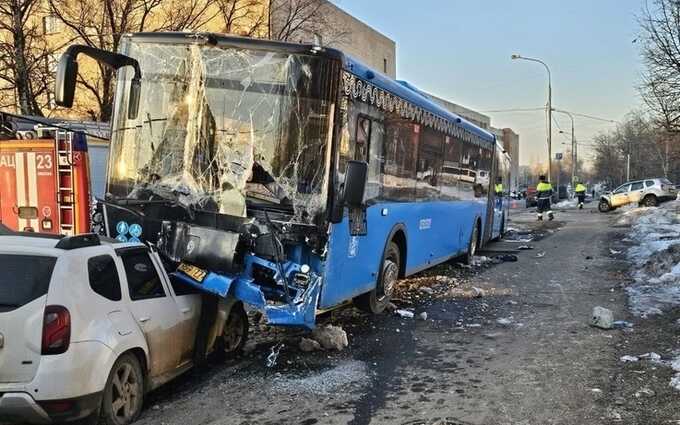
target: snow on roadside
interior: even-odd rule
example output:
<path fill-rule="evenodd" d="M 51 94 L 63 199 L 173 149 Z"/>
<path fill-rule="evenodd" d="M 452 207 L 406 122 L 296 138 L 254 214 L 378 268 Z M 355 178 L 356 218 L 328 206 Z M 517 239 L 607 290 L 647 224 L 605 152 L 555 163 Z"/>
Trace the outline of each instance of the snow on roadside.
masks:
<path fill-rule="evenodd" d="M 559 208 L 575 208 L 577 205 L 577 199 L 568 199 L 563 201 L 562 201 L 552 205 L 552 207 L 556 209 Z"/>
<path fill-rule="evenodd" d="M 662 204 L 659 208 L 627 208 L 617 221 L 617 225 L 630 226 L 629 239 L 633 241 L 634 245 L 628 249 L 626 255 L 636 269 L 633 275 L 634 283 L 625 289 L 628 294 L 630 307 L 634 315 L 644 317 L 657 314 L 674 307 L 680 306 L 680 201 L 673 201 Z"/>

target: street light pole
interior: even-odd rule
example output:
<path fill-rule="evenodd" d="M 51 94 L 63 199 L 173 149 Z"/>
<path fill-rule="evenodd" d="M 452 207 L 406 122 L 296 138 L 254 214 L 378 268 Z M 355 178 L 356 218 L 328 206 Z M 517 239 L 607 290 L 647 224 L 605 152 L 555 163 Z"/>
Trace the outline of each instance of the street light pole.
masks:
<path fill-rule="evenodd" d="M 541 60 L 534 58 L 524 57 L 518 54 L 513 54 L 511 57 L 512 60 L 523 60 L 535 62 L 542 64 L 545 68 L 547 72 L 548 76 L 548 97 L 547 114 L 548 128 L 547 132 L 548 154 L 548 180 L 551 181 L 552 179 L 552 145 L 551 141 L 552 131 L 552 100 L 551 77 L 551 72 L 547 64 Z"/>

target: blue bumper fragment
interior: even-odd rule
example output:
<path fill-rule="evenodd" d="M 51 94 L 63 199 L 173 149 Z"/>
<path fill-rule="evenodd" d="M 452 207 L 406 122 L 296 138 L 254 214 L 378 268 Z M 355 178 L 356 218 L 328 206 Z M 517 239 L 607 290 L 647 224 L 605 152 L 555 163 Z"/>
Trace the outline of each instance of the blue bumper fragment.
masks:
<path fill-rule="evenodd" d="M 263 312 L 269 324 L 281 326 L 299 326 L 311 329 L 315 327 L 316 308 L 321 288 L 321 276 L 311 275 L 309 285 L 302 295 L 287 304 L 279 305 L 272 305 L 267 303 L 265 296 L 260 287 L 251 279 L 240 277 L 230 277 L 225 275 L 209 272 L 201 283 L 179 271 L 171 273 L 174 277 L 203 291 L 225 298 L 231 296 Z"/>

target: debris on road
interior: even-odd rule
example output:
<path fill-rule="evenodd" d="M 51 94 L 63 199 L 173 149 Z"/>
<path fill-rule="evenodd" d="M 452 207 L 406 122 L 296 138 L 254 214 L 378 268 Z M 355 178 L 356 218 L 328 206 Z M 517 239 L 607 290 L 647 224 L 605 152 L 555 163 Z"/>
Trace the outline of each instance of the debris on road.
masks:
<path fill-rule="evenodd" d="M 427 313 L 428 312 L 422 312 L 419 314 L 419 318 L 424 321 L 426 321 L 428 316 Z"/>
<path fill-rule="evenodd" d="M 603 329 L 612 329 L 614 320 L 613 317 L 613 313 L 611 310 L 598 306 L 594 307 L 591 320 L 591 325 Z"/>
<path fill-rule="evenodd" d="M 484 289 L 476 287 L 470 288 L 453 288 L 447 292 L 447 296 L 454 298 L 480 298 L 490 296 L 506 296 L 512 294 L 512 289 L 505 289 L 490 288 Z"/>
<path fill-rule="evenodd" d="M 308 338 L 302 337 L 299 346 L 300 350 L 304 352 L 308 352 L 317 351 L 322 349 L 321 345 L 318 341 Z"/>
<path fill-rule="evenodd" d="M 656 394 L 653 390 L 647 387 L 643 387 L 635 393 L 635 397 L 637 398 L 648 397 L 654 397 Z"/>
<path fill-rule="evenodd" d="M 270 368 L 274 367 L 277 363 L 278 356 L 280 352 L 280 351 L 284 346 L 283 342 L 275 345 L 271 347 L 271 351 L 266 360 L 266 365 L 269 369 Z"/>
<path fill-rule="evenodd" d="M 516 248 L 519 250 L 532 250 L 534 249 L 533 246 L 527 245 L 522 245 Z"/>
<path fill-rule="evenodd" d="M 318 342 L 324 349 L 341 351 L 349 345 L 347 334 L 341 327 L 332 325 L 329 324 L 323 327 L 316 327 L 312 333 L 312 338 Z"/>
<path fill-rule="evenodd" d="M 396 314 L 404 318 L 412 318 L 414 317 L 414 313 L 410 311 L 402 309 L 398 309 L 400 310 L 396 310 Z"/>
<path fill-rule="evenodd" d="M 638 362 L 639 360 L 639 358 L 635 356 L 625 355 L 620 358 L 620 361 L 625 363 L 630 362 Z"/>
<path fill-rule="evenodd" d="M 503 255 L 502 255 L 494 257 L 496 259 L 500 261 L 501 262 L 516 262 L 519 260 L 518 259 L 517 255 L 509 254 L 505 254 Z"/>
<path fill-rule="evenodd" d="M 536 254 L 536 258 L 541 258 L 545 257 L 546 253 L 545 252 L 541 252 L 541 253 Z"/>
<path fill-rule="evenodd" d="M 423 292 L 429 295 L 433 295 L 434 294 L 434 290 L 428 286 L 423 286 L 419 288 L 420 293 L 421 292 Z"/>
<path fill-rule="evenodd" d="M 615 250 L 610 248 L 610 250 L 609 250 L 611 255 L 617 255 L 622 253 L 622 251 Z"/>
<path fill-rule="evenodd" d="M 508 326 L 512 324 L 513 322 L 512 318 L 500 318 L 496 320 L 497 323 L 503 326 Z"/>
<path fill-rule="evenodd" d="M 629 322 L 623 320 L 620 320 L 612 322 L 613 328 L 617 329 L 632 328 L 633 326 L 633 324 Z"/>

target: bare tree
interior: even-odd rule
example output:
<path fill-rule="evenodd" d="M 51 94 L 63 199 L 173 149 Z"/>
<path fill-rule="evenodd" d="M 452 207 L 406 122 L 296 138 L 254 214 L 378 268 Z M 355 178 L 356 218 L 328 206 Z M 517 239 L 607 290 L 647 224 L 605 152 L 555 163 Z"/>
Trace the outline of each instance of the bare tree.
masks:
<path fill-rule="evenodd" d="M 641 93 L 645 102 L 653 112 L 657 122 L 667 130 L 673 132 L 680 131 L 680 2 L 676 0 L 653 0 L 651 4 L 646 3 L 639 21 L 641 26 L 642 56 L 646 69 L 644 73 L 641 89 Z"/>
<path fill-rule="evenodd" d="M 94 47 L 112 51 L 118 51 L 122 35 L 129 32 L 196 30 L 202 28 L 213 16 L 208 15 L 213 0 L 48 0 L 53 14 L 73 33 L 78 42 Z M 111 118 L 114 92 L 114 73 L 110 68 L 98 63 L 98 75 L 87 75 L 80 73 L 78 83 L 87 90 L 96 101 L 96 108 L 90 108 L 85 111 L 93 120 L 107 121 Z"/>
<path fill-rule="evenodd" d="M 333 6 L 326 0 L 266 0 L 268 16 L 268 25 L 267 38 L 275 40 L 295 42 L 310 41 L 315 34 L 323 35 L 326 43 L 330 44 L 342 42 L 348 35 L 348 31 L 334 19 L 332 11 Z"/>
<path fill-rule="evenodd" d="M 45 107 L 49 105 L 49 94 L 51 89 L 52 75 L 51 62 L 56 46 L 50 46 L 47 42 L 44 29 L 41 21 L 35 18 L 38 13 L 42 2 L 38 0 L 0 0 L 0 59 L 0 66 L 5 71 L 0 74 L 0 107 L 12 107 L 17 109 L 20 114 L 43 116 Z"/>
<path fill-rule="evenodd" d="M 262 37 L 266 36 L 268 14 L 266 9 L 268 1 L 259 0 L 216 0 L 222 22 L 222 32 L 226 33 L 237 34 L 252 37 Z"/>

